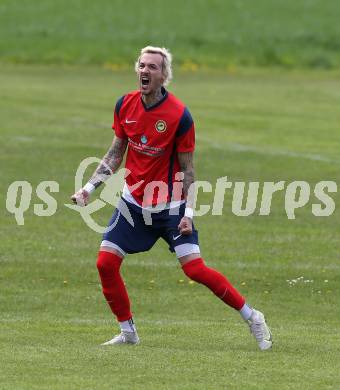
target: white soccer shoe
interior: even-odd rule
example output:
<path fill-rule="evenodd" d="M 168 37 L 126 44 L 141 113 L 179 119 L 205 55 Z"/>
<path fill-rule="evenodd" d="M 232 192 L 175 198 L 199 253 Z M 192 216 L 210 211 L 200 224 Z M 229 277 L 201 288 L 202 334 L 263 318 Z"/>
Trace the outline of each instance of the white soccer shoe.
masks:
<path fill-rule="evenodd" d="M 250 332 L 255 338 L 261 350 L 266 350 L 272 348 L 272 335 L 270 330 L 265 321 L 264 314 L 259 311 L 253 309 L 253 312 L 249 320 L 247 321 L 250 328 Z"/>
<path fill-rule="evenodd" d="M 100 344 L 104 346 L 109 345 L 115 345 L 128 344 L 132 345 L 137 344 L 140 342 L 137 332 L 132 332 L 120 331 L 122 332 L 118 335 L 117 335 L 112 339 L 102 344 Z"/>

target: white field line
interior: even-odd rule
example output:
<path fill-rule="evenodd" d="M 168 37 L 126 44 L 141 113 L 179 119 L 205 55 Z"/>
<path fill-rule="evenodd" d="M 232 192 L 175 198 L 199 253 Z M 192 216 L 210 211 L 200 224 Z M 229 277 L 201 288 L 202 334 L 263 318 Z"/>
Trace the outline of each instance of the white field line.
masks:
<path fill-rule="evenodd" d="M 237 143 L 228 143 L 218 142 L 214 141 L 207 137 L 200 135 L 196 135 L 197 139 L 202 141 L 208 144 L 214 148 L 221 150 L 228 150 L 234 152 L 251 152 L 259 154 L 277 156 L 283 156 L 310 160 L 336 164 L 340 164 L 340 160 L 330 158 L 319 154 L 303 153 L 294 152 L 286 150 L 276 149 L 271 149 L 266 146 L 260 147 L 250 145 L 246 145 Z"/>
<path fill-rule="evenodd" d="M 204 319 L 194 320 L 184 319 L 186 320 L 168 319 L 150 319 L 139 317 L 137 321 L 137 328 L 140 324 L 141 327 L 149 326 L 164 327 L 180 326 L 185 327 L 195 327 L 216 328 L 216 326 L 224 326 L 229 335 L 235 333 L 235 324 L 238 328 L 241 322 L 239 317 L 236 312 L 235 314 L 226 316 L 225 320 L 208 320 Z M 29 329 L 34 329 L 35 325 L 48 324 L 50 330 L 61 325 L 80 326 L 82 325 L 91 327 L 96 326 L 108 327 L 112 328 L 112 320 L 86 319 L 75 318 L 62 320 L 45 319 L 41 320 L 37 318 L 32 318 L 13 317 L 5 319 L 0 319 L 0 323 L 7 324 L 17 324 L 19 323 L 29 325 Z M 315 329 L 314 325 L 309 326 L 304 323 L 300 323 L 295 321 L 295 323 L 290 323 L 289 325 L 290 329 Z M 333 329 L 333 334 L 340 334 L 340 330 L 336 323 L 333 323 L 329 321 L 327 325 L 328 329 Z M 276 327 L 277 330 L 285 328 L 277 324 Z M 162 336 L 160 332 L 158 336 Z"/>
<path fill-rule="evenodd" d="M 330 158 L 321 154 L 303 153 L 294 152 L 286 150 L 276 149 L 270 149 L 265 146 L 261 147 L 236 143 L 224 143 L 216 142 L 207 137 L 201 135 L 197 135 L 196 138 L 211 146 L 216 149 L 223 150 L 228 150 L 234 152 L 251 152 L 259 154 L 275 156 L 284 156 L 294 158 L 298 158 L 310 160 L 336 164 L 340 164 L 340 160 Z M 35 137 L 15 136 L 10 137 L 16 141 L 25 143 L 34 141 Z M 103 145 L 98 145 L 90 144 L 94 147 L 101 148 Z M 79 146 L 89 146 L 86 144 L 76 144 Z"/>
<path fill-rule="evenodd" d="M 234 261 L 227 254 L 225 260 L 223 263 L 224 270 L 230 266 L 230 268 L 245 269 L 259 269 L 286 270 L 290 272 L 294 270 L 340 270 L 340 264 L 317 264 L 309 262 L 303 262 L 303 261 L 291 263 L 290 259 L 286 264 L 284 259 L 281 264 L 263 264 L 262 262 L 249 260 L 248 262 L 238 260 Z M 179 268 L 179 264 L 175 258 L 173 262 L 166 262 L 162 259 L 158 260 L 140 260 L 127 257 L 124 261 L 124 265 L 127 269 L 130 266 L 135 267 L 137 266 L 149 268 Z M 206 258 L 208 265 L 214 267 L 221 268 L 222 264 L 214 261 L 209 261 L 209 258 Z M 279 257 L 277 257 L 278 261 Z"/>
<path fill-rule="evenodd" d="M 104 319 L 83 319 L 79 318 L 65 319 L 63 320 L 59 319 L 55 320 L 49 319 L 44 319 L 40 320 L 34 317 L 28 318 L 21 317 L 17 316 L 17 317 L 6 318 L 0 319 L 0 323 L 15 323 L 19 322 L 24 323 L 29 323 L 33 324 L 39 322 L 46 324 L 47 323 L 51 323 L 51 325 L 65 324 L 86 325 L 101 325 L 105 326 L 109 325 L 112 326 L 112 321 Z M 222 321 L 204 320 L 187 320 L 165 319 L 148 319 L 138 318 L 138 324 L 142 324 L 167 325 L 177 325 L 190 326 L 194 325 L 201 326 L 216 326 L 217 323 Z"/>
<path fill-rule="evenodd" d="M 24 143 L 30 143 L 35 141 L 35 137 L 29 136 L 11 136 L 10 138 L 15 141 L 21 142 Z"/>
<path fill-rule="evenodd" d="M 250 262 L 235 261 L 237 262 L 229 261 L 229 262 L 233 268 L 248 269 L 261 269 L 286 270 L 289 272 L 296 270 L 320 270 L 318 271 L 326 270 L 324 271 L 331 270 L 336 270 L 334 271 L 340 270 L 340 264 L 318 264 L 305 262 L 301 261 L 299 263 L 295 261 L 294 264 L 291 264 L 291 259 L 286 265 L 283 259 L 281 264 L 264 264 L 260 262 L 256 262 L 248 261 Z M 278 259 L 280 258 L 276 257 Z"/>

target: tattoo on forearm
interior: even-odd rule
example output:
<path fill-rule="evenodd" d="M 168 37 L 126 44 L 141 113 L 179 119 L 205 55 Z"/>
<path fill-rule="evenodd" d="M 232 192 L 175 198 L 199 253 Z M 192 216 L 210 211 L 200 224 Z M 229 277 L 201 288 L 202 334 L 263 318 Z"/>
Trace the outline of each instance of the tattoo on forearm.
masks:
<path fill-rule="evenodd" d="M 188 207 L 193 205 L 193 188 L 192 184 L 194 183 L 194 177 L 195 175 L 193 163 L 193 154 L 192 152 L 189 152 L 185 153 L 178 153 L 179 161 L 181 170 L 184 174 L 183 183 L 183 192 L 187 202 Z"/>
<path fill-rule="evenodd" d="M 123 139 L 115 137 L 111 146 L 99 165 L 93 175 L 89 181 L 97 188 L 99 186 L 113 174 L 120 166 L 124 156 L 126 150 L 127 144 L 127 139 Z"/>

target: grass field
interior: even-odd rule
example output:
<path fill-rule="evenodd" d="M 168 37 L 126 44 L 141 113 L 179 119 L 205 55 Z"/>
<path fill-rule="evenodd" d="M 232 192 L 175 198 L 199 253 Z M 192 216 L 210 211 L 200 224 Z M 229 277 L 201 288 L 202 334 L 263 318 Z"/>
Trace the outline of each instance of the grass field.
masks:
<path fill-rule="evenodd" d="M 97 64 L 107 63 L 116 68 L 129 66 L 135 59 L 136 49 L 151 44 L 165 46 L 174 50 L 176 54 L 175 61 L 184 68 L 195 69 L 199 67 L 222 68 L 243 65 L 260 66 L 271 65 L 285 67 L 309 67 L 334 68 L 340 66 L 340 26 L 339 22 L 340 4 L 338 0 L 288 0 L 284 1 L 260 0 L 256 1 L 248 0 L 172 0 L 171 2 L 146 0 L 142 3 L 137 0 L 99 0 L 95 2 L 88 0 L 22 0 L 18 2 L 10 0 L 1 0 L 0 5 L 0 61 L 26 63 L 64 63 Z"/>
<path fill-rule="evenodd" d="M 0 291 L 1 330 L 0 389 L 177 389 L 338 389 L 340 381 L 339 371 L 340 229 L 339 194 L 332 194 L 337 206 L 333 215 L 327 218 L 313 217 L 311 210 L 312 197 L 308 205 L 297 211 L 295 220 L 288 220 L 284 208 L 284 193 L 276 195 L 270 217 L 255 215 L 245 218 L 237 217 L 231 213 L 231 191 L 227 192 L 223 215 L 197 218 L 203 256 L 209 264 L 223 271 L 248 298 L 249 302 L 265 312 L 273 331 L 275 342 L 272 352 L 261 353 L 237 314 L 226 307 L 200 285 L 189 284 L 164 243 L 160 242 L 149 253 L 127 257 L 123 271 L 129 290 L 142 343 L 133 348 L 103 348 L 98 345 L 112 336 L 117 329 L 101 294 L 95 263 L 100 236 L 87 228 L 78 215 L 64 206 L 74 189 L 74 173 L 80 161 L 87 156 L 103 156 L 112 137 L 110 127 L 114 102 L 122 94 L 136 85 L 131 73 L 113 73 L 100 67 L 12 66 L 2 64 L 0 71 L 1 200 Z M 253 69 L 234 73 L 178 73 L 170 89 L 188 104 L 197 124 L 196 179 L 213 181 L 226 174 L 231 181 L 284 181 L 305 180 L 313 185 L 321 180 L 337 180 L 339 176 L 340 75 L 335 72 L 285 72 Z M 25 214 L 25 226 L 17 226 L 14 217 L 4 209 L 7 188 L 14 180 L 28 180 L 34 189 L 41 180 L 56 180 L 60 185 L 60 192 L 54 195 L 58 202 L 58 212 L 53 216 L 44 218 L 33 215 L 33 203 L 42 203 L 34 195 L 30 208 Z M 94 217 L 104 224 L 113 211 L 108 205 Z M 313 283 L 300 281 L 290 287 L 288 281 L 302 276 Z M 200 203 L 212 202 L 212 194 L 201 194 Z"/>

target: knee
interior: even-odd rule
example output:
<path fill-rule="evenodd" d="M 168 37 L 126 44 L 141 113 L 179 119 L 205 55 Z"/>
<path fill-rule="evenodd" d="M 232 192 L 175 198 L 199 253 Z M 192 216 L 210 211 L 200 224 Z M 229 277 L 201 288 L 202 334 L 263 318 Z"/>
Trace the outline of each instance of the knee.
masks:
<path fill-rule="evenodd" d="M 107 275 L 109 273 L 118 273 L 121 265 L 122 259 L 118 256 L 112 253 L 104 251 L 99 251 L 96 265 L 98 270 L 99 274 L 103 275 Z"/>
<path fill-rule="evenodd" d="M 184 264 L 182 267 L 183 271 L 184 272 L 186 276 L 195 281 L 197 281 L 201 276 L 206 266 L 205 265 L 203 259 L 199 258 L 198 258 Z"/>

